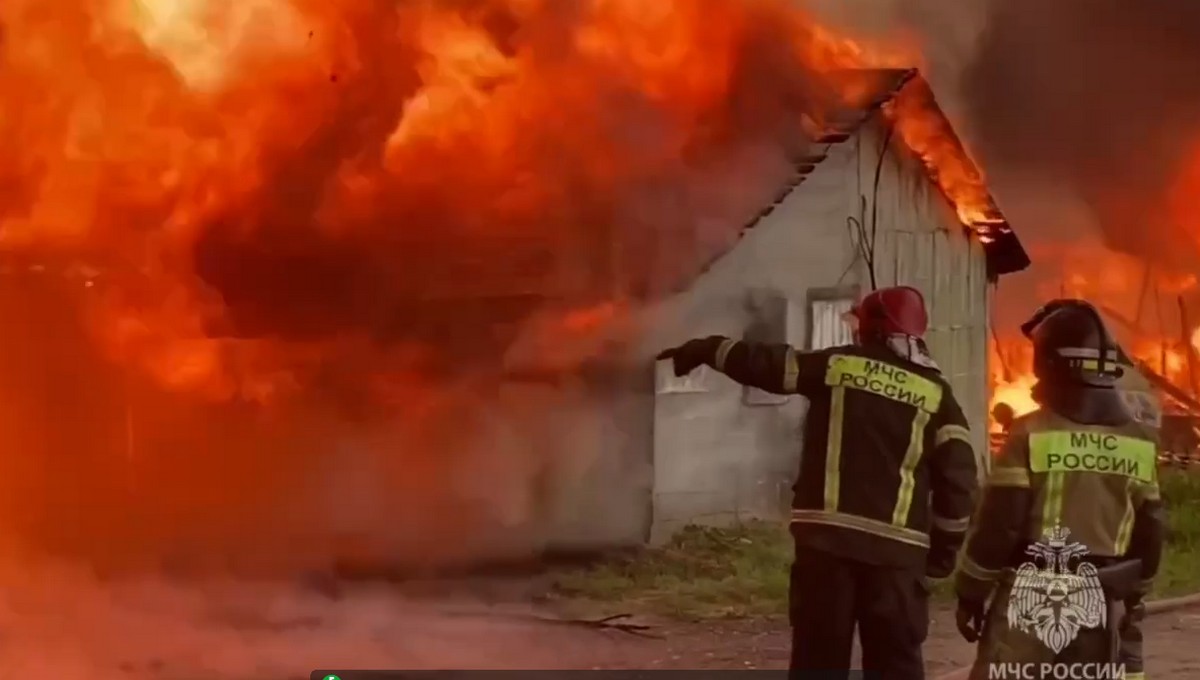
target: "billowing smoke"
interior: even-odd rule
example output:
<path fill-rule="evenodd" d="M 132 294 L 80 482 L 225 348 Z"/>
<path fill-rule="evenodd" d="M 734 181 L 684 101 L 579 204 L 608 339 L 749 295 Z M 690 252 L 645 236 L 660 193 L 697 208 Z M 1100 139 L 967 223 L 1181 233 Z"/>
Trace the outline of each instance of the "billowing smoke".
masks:
<path fill-rule="evenodd" d="M 836 68 L 858 65 L 858 56 L 785 1 L 488 0 L 353 1 L 261 0 L 230 6 L 196 0 L 182 3 L 12 2 L 0 6 L 0 135 L 9 151 L 0 162 L 0 243 L 7 268 L 0 433 L 17 453 L 0 461 L 5 531 L 34 547 L 105 565 L 285 571 L 328 567 L 332 561 L 418 565 L 508 553 L 574 516 L 606 518 L 564 534 L 603 541 L 639 535 L 645 511 L 621 493 L 646 498 L 649 401 L 648 354 L 627 361 L 639 306 L 687 283 L 778 192 L 805 143 L 800 114 L 822 118 Z M 561 498 L 588 499 L 577 487 L 585 477 L 602 507 L 562 508 Z"/>
<path fill-rule="evenodd" d="M 214 680 L 257 680 L 263 678 L 305 678 L 317 668 L 490 669 L 589 669 L 629 650 L 612 636 L 567 626 L 539 623 L 528 609 L 488 610 L 473 593 L 431 598 L 435 591 L 389 584 L 361 585 L 330 598 L 317 590 L 292 584 L 219 580 L 184 585 L 169 578 L 143 576 L 135 580 L 100 579 L 84 570 L 5 564 L 0 580 L 6 591 L 0 603 L 0 624 L 7 629 L 0 659 L 7 671 L 18 676 L 65 680 L 160 680 L 164 678 L 204 678 Z"/>
<path fill-rule="evenodd" d="M 388 667 L 527 667 L 585 664 L 595 644 L 546 630 L 445 615 L 367 586 L 347 586 L 337 601 L 294 585 L 314 573 L 392 578 L 485 559 L 522 557 L 561 537 L 587 548 L 643 537 L 649 517 L 652 374 L 637 310 L 690 280 L 782 186 L 802 145 L 800 111 L 821 118 L 829 71 L 857 64 L 858 52 L 825 35 L 785 0 L 344 0 L 125 2 L 11 0 L 0 7 L 0 319 L 0 591 L 0 667 L 46 678 L 295 677 L 323 664 Z"/>
<path fill-rule="evenodd" d="M 1070 203 L 1076 195 L 1090 208 L 1106 242 L 1115 248 L 1149 260 L 1176 265 L 1195 265 L 1200 259 L 1195 240 L 1195 199 L 1200 187 L 1184 176 L 1200 151 L 1200 90 L 1192 68 L 1200 59 L 1200 4 L 1186 0 L 1149 0 L 1141 3 L 1118 0 L 992 0 L 975 54 L 961 76 L 961 89 L 973 141 L 986 161 L 1006 175 L 1024 174 L 1038 182 L 1061 183 L 1057 198 L 1043 191 L 1043 200 Z M 1020 232 L 1027 244 L 1062 234 L 1063 226 L 1045 223 Z M 1192 214 L 1178 206 L 1180 192 L 1189 194 L 1185 200 Z M 1068 227 L 1071 236 L 1090 236 Z"/>

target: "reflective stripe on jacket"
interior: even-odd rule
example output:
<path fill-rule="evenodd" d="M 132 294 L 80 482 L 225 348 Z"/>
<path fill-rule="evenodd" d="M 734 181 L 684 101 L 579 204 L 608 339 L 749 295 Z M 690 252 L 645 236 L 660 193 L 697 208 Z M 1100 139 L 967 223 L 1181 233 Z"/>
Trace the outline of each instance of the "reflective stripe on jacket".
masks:
<path fill-rule="evenodd" d="M 1044 542 L 1051 529 L 1063 528 L 1069 531 L 1068 542 L 1080 544 L 1091 558 L 1135 558 L 1143 560 L 1143 591 L 1156 572 L 1161 553 L 1163 526 L 1157 475 L 1157 448 L 1152 431 L 1134 421 L 1119 427 L 1076 424 L 1050 411 L 1039 410 L 1018 419 L 993 463 L 959 565 L 957 587 L 960 597 L 980 601 L 990 594 L 1001 574 L 1023 560 L 1023 547 Z"/>
<path fill-rule="evenodd" d="M 932 575 L 945 576 L 952 569 L 955 554 L 965 536 L 978 484 L 976 458 L 971 446 L 968 424 L 949 386 L 938 371 L 904 361 L 885 347 L 845 346 L 817 352 L 799 352 L 786 345 L 769 345 L 726 340 L 716 351 L 711 365 L 741 383 L 779 394 L 800 394 L 809 398 L 799 476 L 794 487 L 793 533 L 799 543 L 871 563 L 912 566 L 929 560 Z"/>

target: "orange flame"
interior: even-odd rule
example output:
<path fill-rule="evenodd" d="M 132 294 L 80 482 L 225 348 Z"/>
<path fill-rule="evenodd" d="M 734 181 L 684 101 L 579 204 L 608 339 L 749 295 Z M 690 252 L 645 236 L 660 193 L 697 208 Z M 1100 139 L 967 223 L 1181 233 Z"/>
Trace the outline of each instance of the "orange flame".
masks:
<path fill-rule="evenodd" d="M 487 475 L 455 476 L 477 447 L 529 478 L 542 474 L 532 451 L 580 448 L 523 443 L 501 457 L 484 427 L 517 371 L 576 373 L 626 334 L 634 302 L 671 290 L 711 259 L 710 242 L 727 243 L 783 181 L 810 93 L 831 88 L 848 101 L 862 95 L 831 74 L 851 67 L 915 65 L 906 44 L 866 45 L 828 30 L 789 0 L 405 0 L 243 0 L 233 3 L 211 0 L 7 0 L 0 5 L 0 255 L 67 270 L 82 262 L 101 272 L 91 288 L 66 290 L 43 276 L 33 296 L 0 287 L 8 316 L 30 320 L 6 324 L 4 363 L 0 434 L 30 455 L 0 459 L 0 497 L 20 511 L 0 511 L 4 534 L 124 558 L 135 547 L 209 547 L 286 559 L 303 546 L 334 543 L 326 508 L 297 502 L 297 489 L 328 478 L 331 458 L 370 462 L 369 482 L 385 485 L 354 525 L 371 525 L 383 549 L 392 550 L 399 517 L 421 517 L 410 538 L 453 535 L 466 547 L 467 518 L 483 516 L 478 488 L 454 498 L 444 490 L 456 483 L 502 488 Z M 716 212 L 729 215 L 728 234 L 698 234 Z M 518 408 L 533 425 L 559 409 Z M 59 317 L 80 312 L 87 333 Z M 762 148 L 776 149 L 779 158 L 758 162 Z M 71 399 L 51 397 L 66 384 Z"/>
<path fill-rule="evenodd" d="M 1200 214 L 1196 209 L 1196 196 L 1200 194 L 1200 137 L 1188 146 L 1170 187 L 1166 203 L 1169 219 L 1177 232 L 1189 241 L 1194 252 L 1200 252 Z"/>
<path fill-rule="evenodd" d="M 303 0 L 251 0 L 226 7 L 202 0 L 158 0 L 137 5 L 68 3 L 52 11 L 27 2 L 6 3 L 0 14 L 4 30 L 0 135 L 12 142 L 0 172 L 15 188 L 0 207 L 0 244 L 8 253 L 33 248 L 96 258 L 143 277 L 106 290 L 90 317 L 111 355 L 142 365 L 166 385 L 222 398 L 293 391 L 327 343 L 266 341 L 244 332 L 244 317 L 295 304 L 296 298 L 244 279 L 288 242 L 302 268 L 318 253 L 349 251 L 349 256 L 381 260 L 382 296 L 410 298 L 432 284 L 463 294 L 545 291 L 551 271 L 514 260 L 589 237 L 556 226 L 597 221 L 588 211 L 652 170 L 718 142 L 722 127 L 739 124 L 727 108 L 759 43 L 775 46 L 784 67 L 819 75 L 843 68 L 911 63 L 911 51 L 864 46 L 819 25 L 786 2 L 590 0 L 571 16 L 540 0 L 481 0 L 453 5 L 425 0 L 387 7 L 364 0 L 330 4 Z M 436 270 L 450 243 L 471 243 L 506 256 L 472 263 L 473 276 Z M 233 253 L 245 259 L 239 266 L 211 262 Z M 260 290 L 231 295 L 230 287 Z"/>
<path fill-rule="evenodd" d="M 993 219 L 991 215 L 995 211 L 982 174 L 970 159 L 945 117 L 938 114 L 932 91 L 928 88 L 907 87 L 885 107 L 885 111 L 895 123 L 897 132 L 907 147 L 911 149 L 921 158 L 956 211 L 959 219 L 966 226 L 984 225 Z"/>
<path fill-rule="evenodd" d="M 1043 242 L 1036 247 L 1035 258 L 1046 270 L 1062 272 L 1060 280 L 1044 280 L 1038 298 L 1043 301 L 1061 297 L 1086 299 L 1099 306 L 1109 329 L 1130 355 L 1185 392 L 1192 392 L 1192 367 L 1188 357 L 1189 351 L 1200 351 L 1200 318 L 1189 318 L 1187 331 L 1181 330 L 1180 299 L 1190 308 L 1197 283 L 1195 275 L 1189 272 L 1148 267 L 1144 261 L 1130 255 L 1114 252 L 1095 242 L 1078 242 L 1062 244 Z M 1022 337 L 1002 334 L 998 345 L 991 349 L 992 383 L 991 407 L 1005 402 L 1020 416 L 1038 408 L 1029 393 L 1035 381 L 1032 375 L 1032 356 L 1029 341 Z M 1196 361 L 1196 371 L 1200 374 L 1200 361 Z"/>

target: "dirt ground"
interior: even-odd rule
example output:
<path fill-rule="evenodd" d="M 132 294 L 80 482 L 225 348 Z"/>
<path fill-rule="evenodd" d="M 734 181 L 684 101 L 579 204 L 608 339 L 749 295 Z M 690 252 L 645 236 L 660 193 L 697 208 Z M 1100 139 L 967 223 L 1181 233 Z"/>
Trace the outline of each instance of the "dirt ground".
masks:
<path fill-rule="evenodd" d="M 726 669 L 787 667 L 789 632 L 781 622 L 747 620 L 692 624 L 643 621 L 660 638 L 644 638 L 620 631 L 558 621 L 547 605 L 507 593 L 502 597 L 457 586 L 416 596 L 392 585 L 380 584 L 331 589 L 292 584 L 178 583 L 167 581 L 105 582 L 67 574 L 58 579 L 32 581 L 0 589 L 0 665 L 11 675 L 62 680 L 299 680 L 315 669 L 364 668 L 427 669 Z M 1151 674 L 1155 680 L 1189 680 L 1200 676 L 1200 608 L 1152 617 L 1146 625 Z M 957 637 L 949 610 L 935 611 L 926 650 L 931 679 L 969 663 L 973 649 Z"/>
<path fill-rule="evenodd" d="M 627 642 L 620 644 L 621 656 L 604 658 L 596 665 L 607 668 L 658 668 L 681 669 L 786 668 L 789 650 L 789 631 L 779 623 L 741 621 L 666 628 L 666 640 Z M 1154 680 L 1189 680 L 1200 676 L 1200 608 L 1161 614 L 1150 618 L 1145 628 L 1148 661 L 1147 672 Z M 955 628 L 951 609 L 939 609 L 933 613 L 929 639 L 925 647 L 927 673 L 931 679 L 966 666 L 973 658 L 974 648 L 960 638 Z"/>

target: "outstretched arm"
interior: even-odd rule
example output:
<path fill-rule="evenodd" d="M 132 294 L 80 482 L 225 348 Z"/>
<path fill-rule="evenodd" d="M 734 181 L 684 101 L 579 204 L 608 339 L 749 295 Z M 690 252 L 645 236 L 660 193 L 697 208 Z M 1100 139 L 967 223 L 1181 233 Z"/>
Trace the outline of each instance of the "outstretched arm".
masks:
<path fill-rule="evenodd" d="M 673 359 L 676 375 L 685 375 L 701 365 L 707 365 L 744 385 L 755 387 L 776 394 L 812 394 L 824 381 L 824 375 L 827 364 L 827 355 L 822 352 L 797 352 L 791 345 L 745 342 L 722 336 L 710 336 L 706 338 L 693 340 L 661 353 L 658 359 Z"/>

